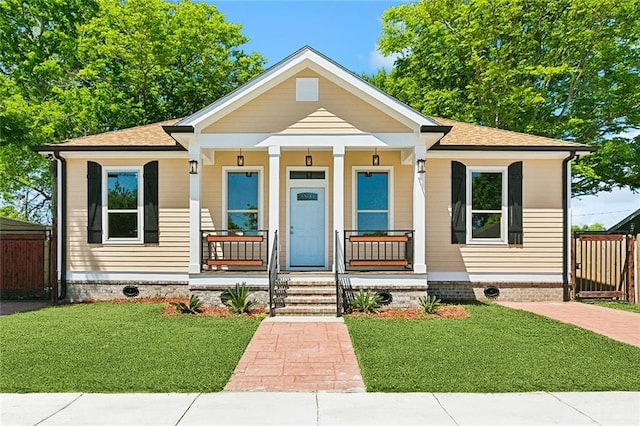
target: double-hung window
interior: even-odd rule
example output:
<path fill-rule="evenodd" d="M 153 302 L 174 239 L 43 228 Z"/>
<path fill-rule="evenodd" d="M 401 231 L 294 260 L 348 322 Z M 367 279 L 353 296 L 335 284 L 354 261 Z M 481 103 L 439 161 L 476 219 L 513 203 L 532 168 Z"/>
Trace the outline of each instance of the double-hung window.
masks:
<path fill-rule="evenodd" d="M 143 216 L 143 204 L 142 167 L 122 167 L 116 168 L 104 167 L 104 179 L 105 189 L 103 194 L 105 241 L 142 242 Z"/>
<path fill-rule="evenodd" d="M 390 229 L 391 220 L 390 171 L 356 171 L 355 174 L 355 199 L 355 220 L 357 229 L 362 234 L 381 234 Z"/>
<path fill-rule="evenodd" d="M 467 242 L 488 242 L 507 243 L 507 169 L 491 167 L 468 167 L 467 172 L 467 217 Z"/>
<path fill-rule="evenodd" d="M 256 170 L 241 171 L 233 170 L 228 170 L 226 173 L 226 193 L 225 220 L 226 226 L 228 230 L 245 231 L 260 229 L 261 224 L 260 205 L 260 190 L 261 184 L 260 175 L 260 171 Z"/>

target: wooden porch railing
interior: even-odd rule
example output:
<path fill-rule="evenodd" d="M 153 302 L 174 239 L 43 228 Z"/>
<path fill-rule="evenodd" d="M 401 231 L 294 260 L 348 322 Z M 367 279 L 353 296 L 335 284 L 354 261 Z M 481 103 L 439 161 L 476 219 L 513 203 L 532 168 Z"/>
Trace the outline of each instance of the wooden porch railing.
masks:
<path fill-rule="evenodd" d="M 413 252 L 414 230 L 384 230 L 378 231 L 344 230 L 344 261 L 346 270 L 404 270 L 413 271 Z"/>
<path fill-rule="evenodd" d="M 268 242 L 268 230 L 218 230 L 202 229 L 202 260 L 203 270 L 267 270 Z"/>

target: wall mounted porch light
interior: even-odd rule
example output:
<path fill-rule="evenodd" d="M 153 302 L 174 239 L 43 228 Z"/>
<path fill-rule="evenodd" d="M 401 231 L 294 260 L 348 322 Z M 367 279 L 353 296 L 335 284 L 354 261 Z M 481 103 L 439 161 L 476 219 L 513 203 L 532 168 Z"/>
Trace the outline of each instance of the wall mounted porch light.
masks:
<path fill-rule="evenodd" d="M 425 164 L 425 160 L 423 159 L 418 159 L 417 162 L 417 168 L 418 173 L 425 173 L 426 169 Z"/>
<path fill-rule="evenodd" d="M 237 157 L 237 166 L 241 167 L 244 166 L 244 156 L 242 154 L 241 148 L 239 154 Z"/>
<path fill-rule="evenodd" d="M 197 174 L 198 172 L 198 161 L 196 160 L 189 160 L 189 173 L 192 174 Z"/>
<path fill-rule="evenodd" d="M 310 155 L 309 148 L 307 154 L 305 157 L 305 165 L 308 166 L 312 166 L 312 156 Z"/>
<path fill-rule="evenodd" d="M 372 157 L 372 165 L 375 166 L 379 166 L 380 164 L 380 158 L 378 154 L 377 153 L 377 148 L 376 148 L 373 156 Z"/>

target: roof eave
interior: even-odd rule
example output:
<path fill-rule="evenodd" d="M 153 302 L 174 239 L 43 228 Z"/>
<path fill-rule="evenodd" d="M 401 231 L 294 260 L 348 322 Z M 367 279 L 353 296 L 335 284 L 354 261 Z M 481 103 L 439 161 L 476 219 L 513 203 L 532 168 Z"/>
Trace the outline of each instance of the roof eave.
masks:
<path fill-rule="evenodd" d="M 31 147 L 32 150 L 39 153 L 44 152 L 60 152 L 83 151 L 122 151 L 133 152 L 140 151 L 138 152 L 159 151 L 163 152 L 170 151 L 187 151 L 182 145 L 165 145 L 157 146 L 149 145 L 143 146 L 121 145 L 88 145 L 70 146 L 61 144 L 59 145 L 40 145 Z"/>
<path fill-rule="evenodd" d="M 506 146 L 494 145 L 443 145 L 438 143 L 430 148 L 430 150 L 437 151 L 531 151 L 574 152 L 583 152 L 590 153 L 596 151 L 597 147 L 587 146 L 537 146 L 533 145 L 529 146 L 518 146 L 510 145 Z"/>

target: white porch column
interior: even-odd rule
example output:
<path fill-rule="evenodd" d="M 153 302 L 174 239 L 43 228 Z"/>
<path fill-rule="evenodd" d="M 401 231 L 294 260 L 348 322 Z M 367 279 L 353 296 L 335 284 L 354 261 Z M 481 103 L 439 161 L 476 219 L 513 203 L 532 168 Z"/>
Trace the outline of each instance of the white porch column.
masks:
<path fill-rule="evenodd" d="M 198 161 L 198 167 L 197 174 L 189 174 L 189 195 L 190 193 L 189 211 L 189 274 L 197 274 L 201 272 L 201 234 L 200 230 L 201 226 L 201 178 L 203 167 L 200 152 L 200 147 L 198 143 L 192 142 L 189 147 L 189 161 L 195 160 Z M 188 171 L 188 164 L 185 164 L 185 171 Z"/>
<path fill-rule="evenodd" d="M 333 149 L 333 211 L 333 229 L 331 232 L 334 250 L 335 248 L 335 231 L 337 231 L 340 239 L 344 233 L 344 162 L 345 150 L 344 146 L 334 146 Z M 332 262 L 332 271 L 336 272 L 335 257 L 335 253 L 334 253 Z"/>
<path fill-rule="evenodd" d="M 426 155 L 426 146 L 414 146 L 413 201 L 413 216 L 414 238 L 414 273 L 426 273 L 426 256 L 425 252 L 426 236 L 426 218 L 425 177 L 425 173 L 418 173 L 417 161 L 420 159 L 424 160 Z"/>
<path fill-rule="evenodd" d="M 268 150 L 269 160 L 269 194 L 268 207 L 269 217 L 268 221 L 269 239 L 269 246 L 268 251 L 270 260 L 275 233 L 279 228 L 280 216 L 279 218 L 280 208 L 280 146 L 269 146 Z"/>

